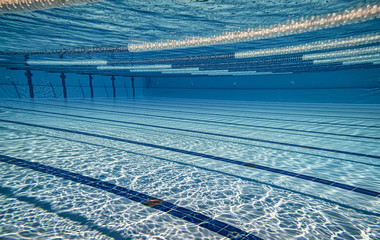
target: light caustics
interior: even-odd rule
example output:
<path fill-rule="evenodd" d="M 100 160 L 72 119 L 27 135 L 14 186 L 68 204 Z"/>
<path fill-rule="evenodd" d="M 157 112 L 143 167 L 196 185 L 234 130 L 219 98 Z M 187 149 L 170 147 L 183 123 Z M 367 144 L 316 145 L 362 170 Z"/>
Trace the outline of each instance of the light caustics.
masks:
<path fill-rule="evenodd" d="M 73 5 L 85 4 L 99 1 L 101 0 L 0 0 L 0 13 L 22 12 L 40 10 L 54 8 L 58 8 L 65 7 Z"/>
<path fill-rule="evenodd" d="M 245 42 L 255 40 L 265 39 L 290 35 L 300 33 L 341 26 L 371 20 L 380 16 L 380 7 L 376 4 L 370 4 L 363 7 L 356 8 L 351 10 L 324 15 L 302 18 L 288 21 L 284 23 L 272 25 L 266 27 L 250 29 L 242 31 L 229 32 L 209 37 L 193 37 L 182 40 L 166 40 L 159 42 L 150 42 L 135 44 L 128 44 L 128 51 L 133 52 L 163 50 L 197 47 L 239 42 Z"/>

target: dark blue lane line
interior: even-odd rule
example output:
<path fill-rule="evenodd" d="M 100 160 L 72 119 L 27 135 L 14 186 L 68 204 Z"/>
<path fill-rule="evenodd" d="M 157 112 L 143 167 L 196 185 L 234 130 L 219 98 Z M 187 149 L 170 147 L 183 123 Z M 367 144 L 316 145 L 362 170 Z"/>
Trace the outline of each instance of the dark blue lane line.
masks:
<path fill-rule="evenodd" d="M 238 126 L 245 127 L 256 128 L 260 128 L 272 130 L 280 130 L 297 132 L 304 133 L 327 135 L 343 137 L 350 137 L 367 139 L 380 140 L 380 137 L 364 136 L 345 134 L 330 133 L 314 131 L 306 130 L 291 129 L 278 127 L 272 127 L 248 124 L 230 123 L 218 121 L 206 120 L 195 119 L 191 118 L 171 117 L 158 115 L 135 113 L 120 111 L 109 110 L 97 109 L 83 107 L 79 107 L 62 105 L 50 104 L 43 103 L 25 102 L 34 105 L 45 105 L 66 108 L 79 109 L 86 110 L 102 112 L 106 112 L 113 113 L 130 115 L 145 116 L 164 118 L 174 120 L 189 121 L 207 123 L 218 124 Z"/>
<path fill-rule="evenodd" d="M 198 133 L 207 135 L 222 136 L 220 137 L 235 138 L 245 140 L 250 140 L 250 139 L 242 137 L 211 133 L 207 132 L 203 132 L 184 129 L 173 128 L 146 124 L 130 122 L 126 121 L 114 120 L 92 117 L 87 117 L 76 115 L 60 113 L 51 112 L 39 110 L 24 109 L 20 108 L 0 106 L 5 108 L 24 111 L 45 113 L 52 115 L 58 115 L 63 116 L 74 117 L 87 120 L 85 121 L 90 123 L 89 119 L 101 121 L 107 121 L 111 123 L 118 127 L 122 126 L 126 126 L 123 124 L 128 124 L 140 126 L 151 127 L 163 129 L 174 130 L 194 133 Z M 326 158 L 326 156 L 305 152 L 295 151 L 284 149 L 264 146 L 258 145 L 253 145 L 261 148 L 266 148 L 271 149 L 302 154 Z M 380 165 L 371 163 L 363 162 L 353 160 L 331 157 L 330 156 L 327 158 L 337 160 L 372 166 L 376 167 L 380 167 Z M 114 123 L 121 123 L 124 125 L 117 125 Z M 92 123 L 98 123 L 97 121 Z M 251 140 L 254 141 L 256 140 Z M 243 143 L 238 143 L 241 144 Z"/>
<path fill-rule="evenodd" d="M 194 167 L 199 169 L 224 175 L 233 177 L 241 179 L 245 181 L 253 182 L 273 187 L 274 188 L 283 190 L 291 192 L 316 199 L 318 199 L 330 203 L 343 207 L 357 211 L 364 214 L 380 217 L 380 214 L 361 209 L 345 204 L 328 199 L 319 196 L 306 193 L 284 187 L 270 183 L 261 181 L 251 178 L 233 174 L 213 169 L 210 169 L 196 165 L 168 159 L 151 155 L 139 153 L 134 152 L 126 150 L 94 143 L 87 142 L 78 140 L 50 135 L 40 135 L 45 137 L 47 136 L 53 138 L 89 145 L 110 149 L 124 152 L 140 156 L 144 156 L 155 159 L 159 160 L 178 164 L 186 166 Z M 14 131 L 19 131 L 21 130 L 16 130 L 12 129 Z M 40 134 L 35 134 L 38 135 Z"/>
<path fill-rule="evenodd" d="M 95 111 L 104 112 L 108 112 L 112 113 L 123 114 L 141 116 L 155 117 L 162 118 L 177 120 L 191 121 L 196 122 L 210 123 L 227 125 L 247 127 L 256 127 L 253 125 L 237 123 L 232 123 L 216 121 L 208 120 L 204 120 L 189 118 L 172 117 L 159 115 L 148 114 L 142 113 L 138 113 L 122 111 L 108 110 L 92 108 L 62 105 L 43 103 L 39 103 L 27 101 L 5 100 L 11 102 L 25 103 L 50 106 L 58 107 L 79 109 Z M 348 127 L 354 127 L 375 128 L 380 128 L 380 126 L 375 126 L 377 125 L 372 126 L 356 124 L 333 123 L 329 122 L 319 122 L 309 121 L 297 120 L 281 119 L 277 119 L 261 117 L 255 117 L 255 119 L 270 120 L 272 121 L 283 122 L 285 121 L 293 123 L 299 122 L 325 125 L 331 125 L 335 126 L 336 125 Z M 65 103 L 69 102 L 66 99 Z M 109 107 L 113 105 L 107 105 Z M 95 104 L 98 105 L 100 104 Z"/>
<path fill-rule="evenodd" d="M 380 167 L 380 165 L 371 163 L 352 160 L 329 156 L 311 153 L 286 149 L 278 148 L 270 146 L 261 145 L 246 143 L 239 142 L 235 142 L 228 140 L 222 140 L 218 139 L 218 141 L 221 141 L 231 143 L 235 143 L 251 147 L 255 147 L 274 150 L 277 151 L 300 154 L 310 156 L 314 156 L 320 158 L 326 158 L 330 160 L 334 160 L 353 163 L 375 167 Z M 122 127 L 127 127 L 124 125 L 122 125 L 114 123 L 110 123 L 109 126 Z M 88 120 L 86 118 L 86 123 L 90 123 L 99 124 L 99 122 Z M 207 138 L 203 137 L 203 139 L 207 139 L 216 140 L 212 138 Z M 6 128 L 0 127 L 0 129 L 5 129 L 9 130 L 9 128 Z M 156 132 L 161 133 L 160 131 L 156 130 L 151 130 Z M 145 130 L 147 129 L 141 128 L 136 128 L 134 129 L 140 129 Z M 193 135 L 183 135 L 186 136 L 194 137 Z"/>
<path fill-rule="evenodd" d="M 5 122 L 9 123 L 22 125 L 27 126 L 47 129 L 51 130 L 83 135 L 87 136 L 101 138 L 116 141 L 139 145 L 141 146 L 154 148 L 161 149 L 184 154 L 206 158 L 229 163 L 247 167 L 249 167 L 266 171 L 280 174 L 298 178 L 323 184 L 363 194 L 380 198 L 380 192 L 369 190 L 340 183 L 319 178 L 301 174 L 291 172 L 284 170 L 268 167 L 261 165 L 251 163 L 247 163 L 242 161 L 221 157 L 185 150 L 169 147 L 153 144 L 124 139 L 118 137 L 114 137 L 92 133 L 78 131 L 76 130 L 63 129 L 55 127 L 34 124 L 15 121 L 0 119 L 1 122 Z"/>
<path fill-rule="evenodd" d="M 183 98 L 148 97 L 146 97 L 139 99 L 139 102 L 143 102 L 147 104 L 151 103 L 164 104 L 171 104 L 175 102 L 179 104 L 183 103 L 190 106 L 199 106 L 197 105 L 206 106 L 214 106 L 223 108 L 225 106 L 232 108 L 236 106 L 241 108 L 252 107 L 256 106 L 261 107 L 282 108 L 281 103 L 277 102 L 247 101 L 242 101 L 238 100 L 233 103 L 231 101 L 221 100 L 219 101 L 207 99 L 193 99 L 192 98 L 190 102 L 189 99 Z M 302 109 L 304 108 L 308 109 L 313 108 L 317 110 L 328 109 L 333 109 L 341 107 L 346 110 L 354 109 L 361 110 L 366 110 L 370 111 L 374 110 L 378 110 L 379 104 L 367 104 L 333 103 L 312 103 L 290 102 L 286 102 L 285 108 L 298 108 Z M 133 102 L 133 99 L 122 97 L 118 97 L 120 98 L 115 99 L 116 101 L 129 102 Z M 107 99 L 103 98 L 98 100 L 114 101 L 114 99 Z M 87 100 L 87 98 L 76 98 L 79 100 Z"/>
<path fill-rule="evenodd" d="M 163 129 L 168 130 L 172 130 L 185 132 L 201 134 L 222 137 L 231 138 L 235 139 L 252 141 L 268 143 L 269 140 L 258 139 L 254 138 L 243 137 L 230 135 L 207 132 L 185 129 L 169 127 L 155 125 L 139 123 L 131 122 L 127 121 L 113 120 L 101 118 L 93 117 L 88 117 L 77 115 L 53 112 L 38 110 L 25 109 L 21 108 L 11 107 L 0 106 L 4 108 L 24 111 L 44 113 L 47 114 L 64 116 L 73 117 L 84 119 L 89 119 L 101 121 L 106 121 L 114 123 L 118 123 L 134 125 L 148 127 Z M 280 145 L 293 146 L 310 149 L 324 151 L 335 152 L 339 150 L 334 150 L 322 148 L 319 148 L 308 146 L 294 144 L 290 145 L 287 143 L 280 142 L 270 141 L 271 144 L 275 143 Z M 355 155 L 359 153 L 345 152 L 347 154 L 353 154 Z M 379 165 L 373 164 L 368 165 L 378 166 Z M 363 163 L 355 161 L 353 162 Z"/>
<path fill-rule="evenodd" d="M 261 238 L 225 223 L 211 218 L 207 216 L 162 200 L 139 192 L 135 191 L 104 181 L 90 177 L 46 165 L 39 163 L 2 155 L 0 155 L 0 161 L 6 163 L 15 165 L 51 175 L 96 188 L 118 195 L 130 200 L 140 203 L 144 205 L 167 213 L 174 216 L 182 219 L 231 239 L 248 240 L 260 240 Z"/>
<path fill-rule="evenodd" d="M 319 122 L 303 120 L 285 119 L 272 118 L 252 116 L 231 115 L 225 114 L 220 114 L 204 112 L 203 113 L 197 112 L 187 111 L 175 110 L 159 109 L 151 108 L 137 107 L 133 106 L 133 108 L 147 110 L 153 110 L 160 111 L 173 112 L 189 114 L 208 115 L 216 116 L 221 117 L 227 117 L 251 119 L 271 120 L 274 121 L 285 121 L 294 123 L 295 122 L 304 122 L 316 124 L 340 125 L 347 126 L 359 126 L 380 128 L 380 126 L 376 126 L 376 125 L 371 126 L 356 124 L 342 124 L 327 122 Z M 108 104 L 96 103 L 93 101 L 89 101 L 94 105 L 104 106 L 111 107 L 130 107 L 130 105 L 123 106 L 119 105 L 112 104 L 112 105 Z M 70 102 L 85 104 L 87 103 L 85 103 L 80 101 L 70 100 Z M 61 102 L 61 100 L 55 99 L 52 100 Z"/>
<path fill-rule="evenodd" d="M 257 111 L 253 113 L 260 114 L 271 114 L 284 116 L 285 115 L 303 116 L 310 117 L 322 117 L 337 118 L 341 119 L 344 118 L 349 119 L 370 120 L 380 120 L 380 118 L 365 117 L 347 116 L 331 116 L 325 115 L 309 114 L 293 113 L 269 112 L 261 111 Z M 193 114 L 204 114 L 217 116 L 230 117 L 248 118 L 251 119 L 256 117 L 245 116 L 239 115 L 217 114 L 219 113 L 198 112 L 188 111 L 175 110 L 151 108 L 136 106 L 127 105 L 122 107 L 130 107 L 147 110 L 165 111 L 168 112 L 188 113 Z M 110 106 L 112 105 L 106 104 L 95 103 L 95 104 L 100 105 Z M 209 109 L 215 110 L 211 108 L 205 108 L 205 110 L 211 110 Z M 79 102 L 74 100 L 73 101 L 69 100 L 72 102 Z M 114 104 L 113 104 L 112 106 L 118 106 Z M 82 103 L 84 102 L 78 101 Z M 238 112 L 242 112 L 244 111 L 240 111 Z"/>
<path fill-rule="evenodd" d="M 243 102 L 239 101 L 235 104 L 228 103 L 204 102 L 191 101 L 193 102 L 179 100 L 176 98 L 169 101 L 164 100 L 160 99 L 145 99 L 139 99 L 138 103 L 141 104 L 149 105 L 153 104 L 154 105 L 173 106 L 173 101 L 177 104 L 185 104 L 183 106 L 197 109 L 198 105 L 199 106 L 213 107 L 222 108 L 221 110 L 233 110 L 236 108 L 243 109 L 255 107 L 266 108 L 282 109 L 286 109 L 303 111 L 324 111 L 338 113 L 342 112 L 343 113 L 370 114 L 375 113 L 379 111 L 379 107 L 376 107 L 376 104 L 368 104 L 371 105 L 375 105 L 369 108 L 364 106 L 358 107 L 359 106 L 353 107 L 347 105 L 345 106 L 341 105 L 331 106 L 314 106 L 310 105 L 302 106 L 304 105 L 290 106 L 282 106 L 270 104 L 265 104 L 265 102 L 252 102 L 247 104 L 243 104 Z M 124 103 L 137 103 L 128 99 L 124 99 L 120 97 L 116 99 L 98 99 L 102 101 Z M 361 110 L 367 110 L 365 111 L 353 112 L 352 109 Z M 88 99 L 83 98 L 76 100 L 88 101 Z M 343 109 L 335 109 L 342 106 L 348 111 L 346 111 Z M 324 110 L 326 109 L 334 109 L 332 110 Z"/>
<path fill-rule="evenodd" d="M 238 112 L 243 113 L 243 112 L 251 114 L 259 113 L 261 113 L 254 110 L 248 111 L 250 110 L 243 110 L 238 106 L 237 106 L 239 109 L 234 108 L 234 106 L 227 107 L 221 106 L 217 106 L 213 105 L 217 108 L 216 110 L 223 111 L 227 111 Z M 178 108 L 178 105 L 174 106 L 173 104 L 161 103 L 154 102 L 150 103 L 146 103 L 139 101 L 138 104 L 151 106 L 153 105 L 159 107 L 167 107 Z M 193 106 L 189 105 L 183 106 L 185 105 L 180 105 L 182 107 L 193 109 L 211 110 L 215 110 L 214 108 L 209 108 L 210 105 L 206 105 L 206 107 L 202 106 L 201 107 L 202 103 L 201 105 L 197 105 Z M 336 109 L 338 110 L 323 110 L 324 112 L 343 113 L 348 113 L 352 114 L 353 112 L 352 111 L 348 112 L 338 111 L 341 109 Z M 356 112 L 356 114 L 380 114 L 379 109 L 375 109 L 373 110 L 378 110 L 378 112 Z M 315 110 L 307 109 L 299 109 L 292 107 L 294 108 L 290 108 L 290 110 L 300 111 L 305 112 L 303 111 L 308 111 L 315 112 Z M 104 99 L 105 101 L 115 103 L 127 103 L 129 102 L 114 100 Z M 81 102 L 85 103 L 89 101 L 86 99 L 81 99 L 80 103 Z M 283 110 L 283 108 L 274 107 L 277 108 L 272 110 Z M 255 105 L 249 105 L 250 108 L 255 107 Z M 320 115 L 321 117 L 326 116 L 324 115 Z M 138 102 L 131 102 L 135 104 Z M 270 106 L 269 106 L 269 108 L 274 108 Z M 281 114 L 277 112 L 276 114 Z M 284 114 L 289 114 L 285 112 Z M 269 113 L 273 113 L 271 112 L 266 112 Z M 77 101 L 78 103 L 78 100 L 74 100 Z M 180 104 L 182 103 L 177 103 Z M 265 107 L 267 106 L 262 106 Z"/>
<path fill-rule="evenodd" d="M 360 138 L 369 139 L 380 140 L 380 137 L 365 136 L 346 134 L 342 134 L 323 132 L 307 130 L 304 130 L 292 129 L 280 127 L 271 127 L 259 125 L 250 125 L 251 127 L 267 129 L 274 130 L 281 130 L 297 132 L 306 133 L 316 134 L 327 135 L 338 136 L 343 137 L 341 136 L 348 137 Z M 114 105 L 102 104 L 98 104 L 96 105 L 110 106 L 114 107 L 115 106 L 120 107 L 122 106 Z M 179 111 L 177 112 L 181 112 L 183 111 Z M 161 110 L 164 111 L 166 110 Z M 197 113 L 200 114 L 202 113 Z"/>
<path fill-rule="evenodd" d="M 371 212 L 367 210 L 361 209 L 339 202 L 316 195 L 306 193 L 302 192 L 292 189 L 273 184 L 273 183 L 264 182 L 251 178 L 233 174 L 213 169 L 211 169 L 192 164 L 164 158 L 162 157 L 129 151 L 124 149 L 117 148 L 99 144 L 78 140 L 46 134 L 40 134 L 33 132 L 25 130 L 17 130 L 9 128 L 0 127 L 0 129 L 5 129 L 9 131 L 21 132 L 25 133 L 26 132 L 38 136 L 46 137 L 72 142 L 88 145 L 99 147 L 107 149 L 114 150 L 131 154 L 141 156 L 152 158 L 163 161 L 174 163 L 185 166 L 189 166 L 206 171 L 220 174 L 241 179 L 245 181 L 252 182 L 265 185 L 270 186 L 274 188 L 283 190 L 294 193 L 311 198 L 320 200 L 339 206 L 356 211 L 363 214 L 376 216 L 380 218 L 380 214 L 378 213 Z"/>

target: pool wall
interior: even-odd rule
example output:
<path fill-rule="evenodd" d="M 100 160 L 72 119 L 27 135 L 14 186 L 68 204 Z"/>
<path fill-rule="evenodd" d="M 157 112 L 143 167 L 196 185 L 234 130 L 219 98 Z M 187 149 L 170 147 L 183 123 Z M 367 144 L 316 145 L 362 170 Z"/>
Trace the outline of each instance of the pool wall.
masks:
<path fill-rule="evenodd" d="M 380 68 L 374 69 L 364 69 L 344 71 L 288 74 L 279 74 L 244 76 L 199 76 L 177 77 L 135 77 L 134 85 L 135 89 L 135 96 L 198 98 L 224 99 L 264 101 L 293 102 L 371 103 L 380 103 Z M 92 75 L 92 88 L 90 84 L 89 75 L 84 75 L 65 73 L 66 98 L 91 98 L 91 87 L 93 97 L 133 97 L 131 77 L 115 76 L 114 87 L 112 83 L 112 76 Z M 11 70 L 0 67 L 0 98 L 28 98 L 32 95 L 25 70 Z M 64 98 L 64 91 L 61 73 L 51 73 L 40 71 L 31 71 L 31 75 L 34 98 Z"/>
<path fill-rule="evenodd" d="M 192 77 L 152 78 L 150 88 L 144 88 L 144 96 L 187 97 L 222 99 L 254 100 L 267 101 L 306 102 L 335 102 L 358 103 L 380 103 L 380 69 L 368 69 L 366 70 L 357 70 L 345 71 L 290 74 L 243 76 L 226 77 L 222 76 L 214 77 Z"/>
<path fill-rule="evenodd" d="M 3 68 L 0 68 L 0 98 L 30 98 L 30 88 L 25 70 L 11 70 Z M 62 80 L 61 73 L 54 73 L 39 71 L 31 71 L 32 75 L 31 77 L 33 88 L 33 93 L 35 98 L 63 98 L 64 96 L 63 84 Z M 84 75 L 69 73 L 65 73 L 66 94 L 67 98 L 91 98 L 91 92 L 90 79 L 89 75 Z M 112 81 L 112 76 L 92 75 L 92 81 L 93 97 L 113 97 L 114 95 Z M 115 93 L 116 97 L 133 97 L 133 92 L 131 78 L 129 77 L 115 76 Z M 145 78 L 135 77 L 135 96 L 138 97 L 142 95 L 142 87 L 145 82 Z"/>

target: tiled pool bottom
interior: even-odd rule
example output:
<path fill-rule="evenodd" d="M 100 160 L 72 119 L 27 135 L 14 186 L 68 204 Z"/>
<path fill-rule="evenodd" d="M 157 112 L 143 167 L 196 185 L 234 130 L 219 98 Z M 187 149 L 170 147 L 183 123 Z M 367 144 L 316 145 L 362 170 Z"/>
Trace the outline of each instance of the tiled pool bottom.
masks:
<path fill-rule="evenodd" d="M 271 103 L 151 98 L 131 100 L 89 99 L 67 100 L 1 100 L 0 105 L 0 239 L 266 239 L 376 239 L 380 234 L 380 161 L 380 105 L 370 105 Z"/>

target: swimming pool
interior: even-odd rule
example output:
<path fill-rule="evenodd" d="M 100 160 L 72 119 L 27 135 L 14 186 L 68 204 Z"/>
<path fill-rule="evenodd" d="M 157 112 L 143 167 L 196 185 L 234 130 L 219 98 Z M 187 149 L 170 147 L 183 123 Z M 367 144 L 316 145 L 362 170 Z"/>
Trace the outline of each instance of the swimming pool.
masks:
<path fill-rule="evenodd" d="M 2 218 L 1 237 L 5 239 L 31 238 L 94 239 L 325 239 L 376 239 L 379 235 L 379 131 L 379 106 L 371 104 L 329 104 L 254 102 L 194 99 L 146 98 L 142 99 L 117 99 L 28 100 L 10 99 L 1 102 L 1 192 Z"/>
<path fill-rule="evenodd" d="M 0 239 L 97 239 L 133 240 L 284 239 L 380 239 L 380 2 L 376 0 L 300 0 L 294 1 L 242 0 L 228 1 L 196 0 L 126 1 L 69 0 L 63 1 L 39 0 L 0 0 Z"/>

